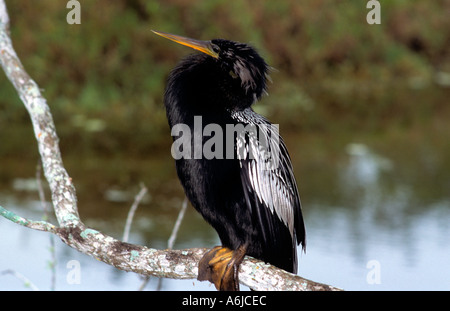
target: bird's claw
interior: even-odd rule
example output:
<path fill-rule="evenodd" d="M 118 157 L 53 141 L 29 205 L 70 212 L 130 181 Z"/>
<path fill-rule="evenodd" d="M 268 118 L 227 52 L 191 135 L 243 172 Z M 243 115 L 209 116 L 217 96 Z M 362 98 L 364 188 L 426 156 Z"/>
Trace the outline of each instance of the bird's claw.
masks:
<path fill-rule="evenodd" d="M 217 246 L 206 253 L 200 261 L 199 264 L 198 280 L 202 281 L 207 280 L 213 283 L 218 291 L 239 291 L 239 281 L 238 274 L 239 266 L 245 255 L 245 251 L 240 248 L 235 251 L 225 247 Z"/>

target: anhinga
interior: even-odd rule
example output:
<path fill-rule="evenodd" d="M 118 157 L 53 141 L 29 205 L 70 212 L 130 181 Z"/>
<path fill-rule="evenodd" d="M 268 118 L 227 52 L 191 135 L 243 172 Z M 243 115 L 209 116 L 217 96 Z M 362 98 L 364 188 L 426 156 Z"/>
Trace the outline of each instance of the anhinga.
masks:
<path fill-rule="evenodd" d="M 305 231 L 300 200 L 290 158 L 284 142 L 269 121 L 253 111 L 251 107 L 266 90 L 266 83 L 269 67 L 261 56 L 249 45 L 222 39 L 214 39 L 210 41 L 201 41 L 162 32 L 152 31 L 158 35 L 202 52 L 191 55 L 182 60 L 169 75 L 164 100 L 168 120 L 171 128 L 179 124 L 186 124 L 194 133 L 194 119 L 201 115 L 203 127 L 209 124 L 219 125 L 225 133 L 226 126 L 239 124 L 254 126 L 259 134 L 252 131 L 234 133 L 234 157 L 183 157 L 176 160 L 176 170 L 186 195 L 194 207 L 217 232 L 222 244 L 207 252 L 199 263 L 198 279 L 212 281 L 218 290 L 239 290 L 238 269 L 245 255 L 257 258 L 293 273 L 297 272 L 297 243 L 305 247 Z M 268 167 L 268 154 L 277 160 L 277 165 Z M 189 143 L 196 144 L 193 135 L 188 137 Z M 203 137 L 201 143 L 205 142 L 209 137 Z M 269 141 L 265 145 L 260 140 Z"/>

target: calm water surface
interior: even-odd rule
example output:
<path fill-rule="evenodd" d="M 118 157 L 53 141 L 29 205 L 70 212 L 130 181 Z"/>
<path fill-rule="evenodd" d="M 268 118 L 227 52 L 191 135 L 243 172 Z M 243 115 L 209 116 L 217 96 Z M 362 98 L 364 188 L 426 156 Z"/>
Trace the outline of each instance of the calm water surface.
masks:
<path fill-rule="evenodd" d="M 450 144 L 439 131 L 398 132 L 388 139 L 352 135 L 338 142 L 332 137 L 297 135 L 285 135 L 292 156 L 301 194 L 307 229 L 307 252 L 299 257 L 299 274 L 309 279 L 350 290 L 450 290 Z M 183 199 L 183 194 L 175 174 L 172 160 L 168 150 L 142 160 L 122 158 L 91 159 L 84 161 L 67 156 L 65 164 L 76 185 L 81 218 L 89 226 L 121 239 L 127 213 L 142 181 L 149 189 L 149 194 L 136 212 L 129 241 L 157 248 L 165 248 Z M 0 217 L 0 271 L 11 269 L 27 277 L 41 290 L 51 290 L 52 273 L 49 267 L 52 260 L 51 235 L 18 226 Z M 56 273 L 55 290 L 137 290 L 142 282 L 139 276 L 117 270 L 70 248 L 55 237 Z M 21 170 L 21 177 L 10 172 L 20 164 L 20 159 L 7 159 L 0 171 L 0 205 L 21 215 L 37 220 L 42 218 L 43 213 L 35 188 L 35 163 L 30 163 L 28 169 Z M 219 243 L 216 234 L 190 206 L 180 229 L 174 248 L 211 247 Z M 159 284 L 158 279 L 152 279 L 145 289 L 153 290 L 160 286 L 162 290 L 214 290 L 210 285 L 192 280 L 183 281 L 165 279 Z M 28 290 L 23 282 L 11 275 L 0 275 L 0 290 Z M 73 284 L 71 276 L 73 260 L 80 265 L 79 279 Z"/>

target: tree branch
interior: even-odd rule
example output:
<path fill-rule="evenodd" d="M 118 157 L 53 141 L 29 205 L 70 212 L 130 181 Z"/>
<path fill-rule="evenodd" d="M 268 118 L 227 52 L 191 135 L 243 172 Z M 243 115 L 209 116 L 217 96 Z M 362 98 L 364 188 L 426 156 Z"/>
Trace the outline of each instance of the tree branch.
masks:
<path fill-rule="evenodd" d="M 44 97 L 41 94 L 38 86 L 25 71 L 13 47 L 9 34 L 9 19 L 4 0 L 0 0 L 0 62 L 8 78 L 14 86 L 30 115 L 42 162 L 45 176 L 49 184 L 52 195 L 52 201 L 55 208 L 56 216 L 60 225 L 64 227 L 71 226 L 77 226 L 79 222 L 79 217 L 77 209 L 75 189 L 69 176 L 63 165 L 59 148 L 59 141 L 57 137 L 52 115 Z"/>
<path fill-rule="evenodd" d="M 165 278 L 186 279 L 196 279 L 198 271 L 197 264 L 200 259 L 207 250 L 202 248 L 197 248 L 181 250 L 159 250 L 123 242 L 84 225 L 78 214 L 76 191 L 71 179 L 63 165 L 59 147 L 59 142 L 51 112 L 38 86 L 25 71 L 13 47 L 9 34 L 9 18 L 4 0 L 0 0 L 0 62 L 8 78 L 16 89 L 30 116 L 42 163 L 44 174 L 49 184 L 52 196 L 52 202 L 59 227 L 44 221 L 35 221 L 23 218 L 0 206 L 0 215 L 16 223 L 29 228 L 49 232 L 58 236 L 67 245 L 81 252 L 122 270 Z M 242 264 L 239 272 L 241 283 L 255 290 L 337 290 L 336 288 L 307 280 L 247 256 Z"/>

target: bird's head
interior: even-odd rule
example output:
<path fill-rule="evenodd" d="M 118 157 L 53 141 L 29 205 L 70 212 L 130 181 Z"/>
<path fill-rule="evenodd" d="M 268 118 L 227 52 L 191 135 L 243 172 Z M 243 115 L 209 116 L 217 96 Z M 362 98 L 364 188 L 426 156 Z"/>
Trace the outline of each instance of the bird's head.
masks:
<path fill-rule="evenodd" d="M 269 67 L 262 57 L 260 56 L 254 48 L 247 44 L 223 39 L 215 39 L 208 41 L 202 41 L 162 32 L 152 31 L 156 34 L 181 44 L 192 48 L 210 56 L 220 68 L 222 74 L 231 84 L 240 86 L 240 91 L 247 96 L 252 97 L 252 102 L 260 97 L 266 90 L 266 83 Z"/>

